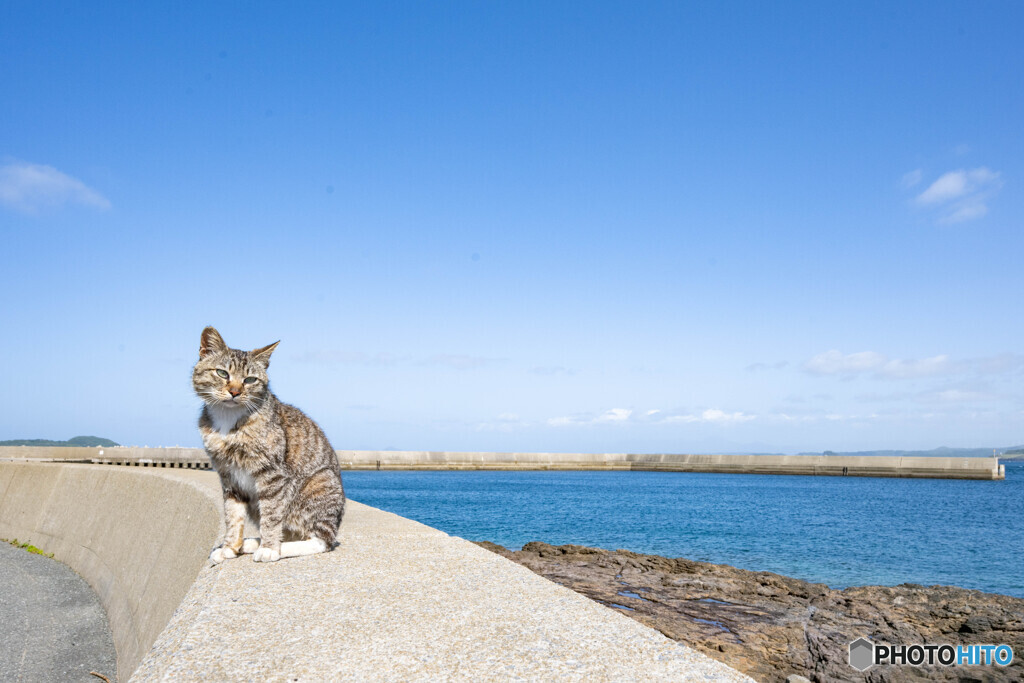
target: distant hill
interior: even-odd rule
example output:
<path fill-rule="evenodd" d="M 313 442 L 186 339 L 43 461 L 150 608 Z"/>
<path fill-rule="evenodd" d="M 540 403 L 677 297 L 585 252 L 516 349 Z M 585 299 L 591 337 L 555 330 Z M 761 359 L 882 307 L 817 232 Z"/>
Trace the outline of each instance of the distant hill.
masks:
<path fill-rule="evenodd" d="M 1014 447 L 993 448 L 989 447 L 975 448 L 954 448 L 942 447 L 926 451 L 894 450 L 861 451 L 855 452 L 838 452 L 826 451 L 822 453 L 800 453 L 800 455 L 828 455 L 861 456 L 919 457 L 992 457 L 994 453 L 1001 458 L 1010 459 L 1024 459 L 1024 446 L 1012 446 Z"/>
<path fill-rule="evenodd" d="M 1017 461 L 1018 460 L 1024 460 L 1024 447 L 1015 447 L 1005 451 L 1000 457 L 1001 459 Z"/>
<path fill-rule="evenodd" d="M 40 439 L 20 439 L 0 441 L 0 446 L 36 446 L 59 447 L 116 447 L 121 445 L 111 440 L 94 436 L 77 436 L 65 441 L 61 441 Z"/>

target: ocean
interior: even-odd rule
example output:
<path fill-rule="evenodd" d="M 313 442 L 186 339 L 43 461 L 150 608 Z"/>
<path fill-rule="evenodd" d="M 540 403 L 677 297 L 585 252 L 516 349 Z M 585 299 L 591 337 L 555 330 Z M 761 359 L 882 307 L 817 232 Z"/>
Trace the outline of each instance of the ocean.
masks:
<path fill-rule="evenodd" d="M 1009 462 L 1005 481 L 987 481 L 646 472 L 343 471 L 346 493 L 351 499 L 416 520 L 468 540 L 488 540 L 514 550 L 531 541 L 618 549 L 725 564 L 756 571 L 768 571 L 840 588 L 856 585 L 946 584 L 1024 598 L 1024 462 Z"/>

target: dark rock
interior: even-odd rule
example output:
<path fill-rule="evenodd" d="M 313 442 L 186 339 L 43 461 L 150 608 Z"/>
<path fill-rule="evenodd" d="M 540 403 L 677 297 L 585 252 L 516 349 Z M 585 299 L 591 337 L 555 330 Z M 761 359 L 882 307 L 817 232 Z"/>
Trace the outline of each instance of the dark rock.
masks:
<path fill-rule="evenodd" d="M 987 631 L 991 631 L 993 626 L 991 620 L 984 615 L 976 615 L 968 618 L 959 628 L 959 633 L 983 633 Z"/>
<path fill-rule="evenodd" d="M 819 683 L 835 681 L 981 681 L 1024 680 L 1024 599 L 947 586 L 865 586 L 839 590 L 767 572 L 752 572 L 728 566 L 571 545 L 557 547 L 535 541 L 514 552 L 485 541 L 482 546 L 601 603 L 626 606 L 632 611 L 618 610 L 762 682 L 783 681 L 794 674 Z M 859 637 L 890 644 L 1008 644 L 1015 650 L 1011 666 L 943 667 L 875 666 L 861 674 L 848 665 L 848 645 Z"/>

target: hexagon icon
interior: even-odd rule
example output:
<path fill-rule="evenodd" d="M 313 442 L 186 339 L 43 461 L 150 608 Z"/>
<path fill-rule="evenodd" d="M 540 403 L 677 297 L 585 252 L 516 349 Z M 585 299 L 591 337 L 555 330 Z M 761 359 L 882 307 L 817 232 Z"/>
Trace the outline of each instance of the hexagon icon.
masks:
<path fill-rule="evenodd" d="M 849 644 L 849 665 L 859 671 L 865 671 L 873 665 L 874 653 L 874 646 L 870 641 L 862 637 Z"/>

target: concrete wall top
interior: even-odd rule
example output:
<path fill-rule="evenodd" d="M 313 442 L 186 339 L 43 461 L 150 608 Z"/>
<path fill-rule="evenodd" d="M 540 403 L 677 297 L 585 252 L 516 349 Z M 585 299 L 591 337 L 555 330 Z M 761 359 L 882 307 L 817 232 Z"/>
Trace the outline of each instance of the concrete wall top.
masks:
<path fill-rule="evenodd" d="M 202 448 L 171 447 L 73 447 L 33 446 L 0 446 L 0 460 L 38 459 L 65 460 L 86 460 L 97 458 L 126 457 L 124 458 L 158 457 L 170 460 L 182 460 L 206 457 Z"/>

